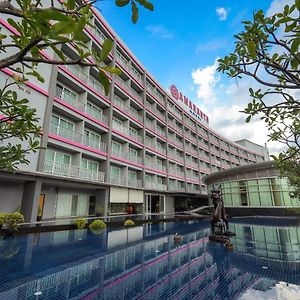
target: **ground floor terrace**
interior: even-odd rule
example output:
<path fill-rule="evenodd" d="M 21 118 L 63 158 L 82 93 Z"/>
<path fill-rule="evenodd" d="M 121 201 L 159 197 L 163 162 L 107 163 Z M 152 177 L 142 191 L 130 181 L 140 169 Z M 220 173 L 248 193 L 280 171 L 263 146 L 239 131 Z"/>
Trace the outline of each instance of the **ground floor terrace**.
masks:
<path fill-rule="evenodd" d="M 105 183 L 101 184 L 90 181 L 68 178 L 63 178 L 55 176 L 42 174 L 18 173 L 13 174 L 2 172 L 0 175 L 0 212 L 11 212 L 20 210 L 25 217 L 25 222 L 30 222 L 45 221 L 49 220 L 82 217 L 100 217 L 124 215 L 168 214 L 172 215 L 177 211 L 185 211 L 202 206 L 208 205 L 208 196 L 194 193 L 172 193 L 154 190 L 137 189 L 108 184 Z"/>

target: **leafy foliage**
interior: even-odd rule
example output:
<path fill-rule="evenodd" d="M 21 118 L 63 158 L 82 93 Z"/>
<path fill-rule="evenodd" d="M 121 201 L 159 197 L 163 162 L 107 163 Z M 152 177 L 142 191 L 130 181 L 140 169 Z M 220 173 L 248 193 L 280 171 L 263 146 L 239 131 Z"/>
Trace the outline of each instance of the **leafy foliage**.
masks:
<path fill-rule="evenodd" d="M 292 6 L 286 5 L 282 12 L 269 17 L 264 15 L 262 9 L 253 14 L 253 21 L 244 21 L 244 31 L 235 36 L 235 49 L 233 53 L 219 60 L 218 70 L 232 77 L 240 78 L 244 75 L 253 78 L 262 85 L 268 88 L 264 90 L 260 89 L 255 91 L 251 87 L 249 91 L 251 100 L 243 112 L 247 115 L 246 122 L 250 122 L 254 116 L 259 115 L 266 125 L 269 132 L 269 140 L 279 142 L 287 147 L 279 156 L 272 156 L 282 176 L 286 176 L 295 188 L 294 197 L 300 197 L 300 178 L 299 174 L 300 166 L 300 103 L 299 99 L 300 77 L 299 67 L 300 61 L 299 47 L 300 43 L 300 1 L 296 0 Z"/>
<path fill-rule="evenodd" d="M 28 164 L 27 154 L 38 149 L 40 141 L 40 136 L 41 129 L 38 125 L 36 110 L 29 107 L 27 99 L 18 100 L 18 94 L 8 89 L 25 83 L 31 77 L 35 77 L 39 82 L 44 82 L 43 74 L 39 73 L 38 68 L 39 64 L 94 66 L 98 71 L 98 77 L 104 88 L 106 94 L 109 93 L 110 82 L 108 73 L 120 75 L 121 71 L 113 66 L 102 66 L 113 47 L 113 41 L 107 38 L 101 46 L 101 51 L 90 48 L 83 33 L 85 27 L 94 30 L 90 21 L 92 14 L 92 6 L 96 1 L 83 1 L 68 0 L 45 5 L 45 1 L 23 0 L 13 1 L 7 0 L 0 2 L 0 14 L 7 17 L 7 21 L 12 29 L 10 34 L 0 33 L 0 70 L 9 69 L 16 75 L 11 77 L 12 82 L 7 82 L 0 92 L 0 169 L 12 170 L 16 169 L 18 164 L 23 163 Z M 64 44 L 71 44 L 76 58 L 68 58 L 61 49 Z M 149 10 L 153 10 L 153 5 L 145 0 L 134 0 Z M 134 7 L 132 21 L 136 22 L 138 18 L 138 10 Z M 117 1 L 116 5 L 121 6 L 121 2 L 125 3 L 127 1 Z M 11 137 L 15 138 L 14 143 L 10 143 Z M 27 141 L 27 146 L 24 146 L 23 141 Z"/>
<path fill-rule="evenodd" d="M 131 6 L 132 14 L 131 18 L 133 23 L 136 23 L 138 19 L 139 15 L 139 11 L 137 3 L 149 10 L 152 11 L 154 10 L 154 7 L 152 3 L 146 0 L 115 0 L 116 5 L 120 7 L 122 7 L 128 5 L 130 2 Z"/>
<path fill-rule="evenodd" d="M 100 220 L 95 220 L 89 225 L 89 229 L 94 232 L 94 231 L 98 231 L 103 229 L 106 228 L 106 225 L 104 221 Z"/>
<path fill-rule="evenodd" d="M 76 219 L 74 222 L 74 223 L 78 230 L 79 229 L 84 229 L 86 227 L 87 223 L 88 223 L 86 219 L 78 218 L 80 219 Z"/>
<path fill-rule="evenodd" d="M 21 213 L 17 212 L 13 212 L 15 213 L 6 213 L 2 214 L 3 224 L 4 225 L 10 229 L 14 231 L 18 231 L 17 230 L 19 224 L 24 222 L 24 217 Z"/>
<path fill-rule="evenodd" d="M 135 226 L 134 220 L 133 222 L 131 219 L 128 219 L 124 221 L 124 226 Z"/>

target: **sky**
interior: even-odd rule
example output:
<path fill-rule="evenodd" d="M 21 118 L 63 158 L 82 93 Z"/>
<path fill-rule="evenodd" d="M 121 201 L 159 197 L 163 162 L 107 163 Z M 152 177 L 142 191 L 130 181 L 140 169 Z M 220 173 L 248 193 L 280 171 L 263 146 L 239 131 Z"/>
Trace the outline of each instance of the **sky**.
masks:
<path fill-rule="evenodd" d="M 278 153 L 282 148 L 281 144 L 274 142 L 268 142 L 267 131 L 263 122 L 258 118 L 249 124 L 244 123 L 246 116 L 240 112 L 245 108 L 250 99 L 248 89 L 258 87 L 257 83 L 248 78 L 244 78 L 238 81 L 216 71 L 217 65 L 217 59 L 229 54 L 234 50 L 234 35 L 244 30 L 241 21 L 252 20 L 253 12 L 262 9 L 267 14 L 271 15 L 279 11 L 281 7 L 292 2 L 292 0 L 213 0 L 209 1 L 199 0 L 151 0 L 155 7 L 153 13 L 140 7 L 139 12 L 139 21 L 134 25 L 131 21 L 131 11 L 130 6 L 120 8 L 116 7 L 113 0 L 103 0 L 96 3 L 102 14 L 117 34 L 145 67 L 166 90 L 172 83 L 205 113 L 209 116 L 210 127 L 217 132 L 233 141 L 245 138 L 261 145 L 267 144 L 271 153 Z"/>

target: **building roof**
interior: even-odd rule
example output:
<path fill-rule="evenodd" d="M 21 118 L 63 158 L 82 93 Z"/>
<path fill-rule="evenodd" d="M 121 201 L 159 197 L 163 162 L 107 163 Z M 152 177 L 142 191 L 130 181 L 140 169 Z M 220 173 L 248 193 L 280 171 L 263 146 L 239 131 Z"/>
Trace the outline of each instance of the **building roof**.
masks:
<path fill-rule="evenodd" d="M 249 171 L 253 171 L 257 170 L 274 168 L 275 161 L 265 161 L 263 162 L 253 164 L 245 165 L 244 165 L 232 168 L 218 172 L 213 173 L 208 175 L 203 178 L 203 180 L 205 184 L 209 184 L 209 182 L 231 175 L 235 175 Z"/>

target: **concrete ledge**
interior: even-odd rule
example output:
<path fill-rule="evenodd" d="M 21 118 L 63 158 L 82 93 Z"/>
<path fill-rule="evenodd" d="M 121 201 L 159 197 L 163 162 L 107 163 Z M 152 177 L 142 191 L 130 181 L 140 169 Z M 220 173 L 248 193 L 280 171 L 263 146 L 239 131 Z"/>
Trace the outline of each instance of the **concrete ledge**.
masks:
<path fill-rule="evenodd" d="M 44 232 L 51 232 L 58 231 L 73 230 L 77 229 L 74 224 L 70 224 L 52 225 L 32 224 L 34 225 L 28 225 L 19 227 L 16 235 Z M 201 215 L 197 216 L 191 216 L 177 216 L 170 218 L 160 218 L 148 220 L 132 220 L 135 222 L 135 226 L 141 225 L 147 223 L 151 223 L 172 222 L 178 222 L 192 220 L 196 220 L 201 221 L 207 218 L 207 217 Z M 124 227 L 124 221 L 108 221 L 104 223 L 106 223 L 107 227 Z M 4 235 L 5 230 L 1 229 L 0 232 L 0 236 Z M 133 225 L 129 227 L 134 227 Z M 88 225 L 85 227 L 88 228 Z"/>

